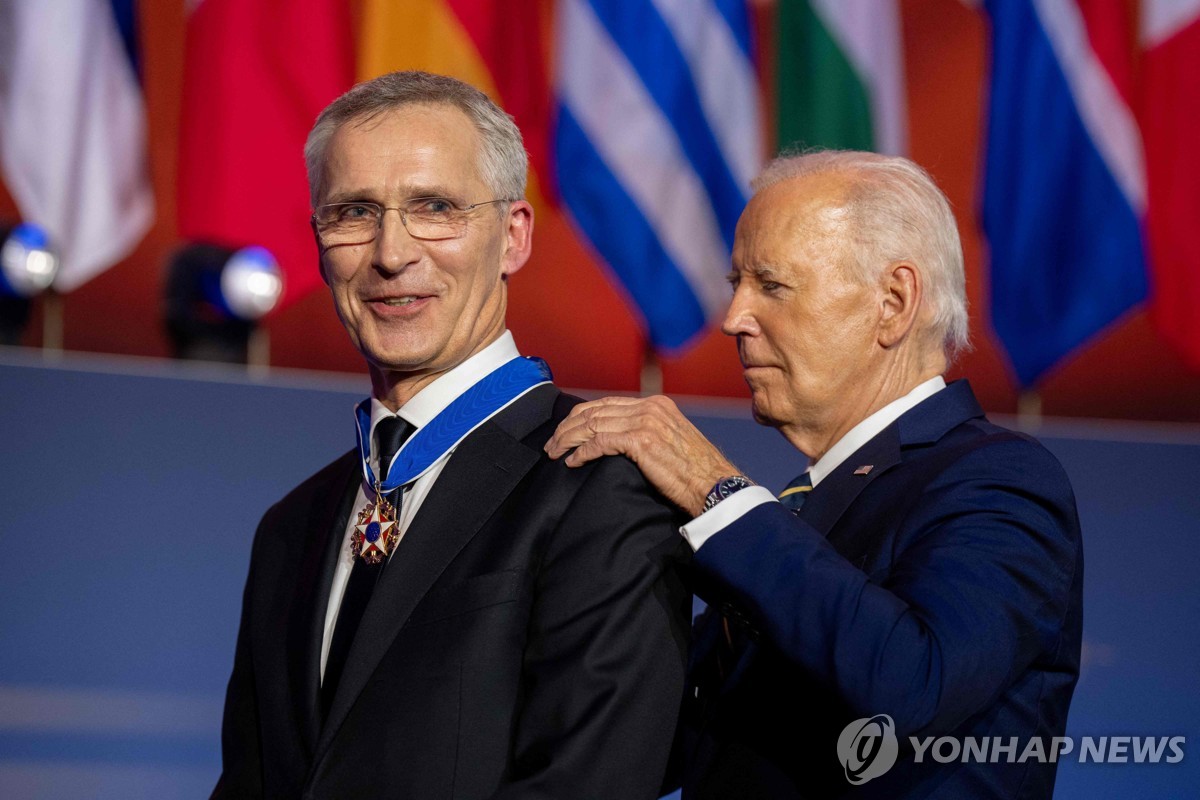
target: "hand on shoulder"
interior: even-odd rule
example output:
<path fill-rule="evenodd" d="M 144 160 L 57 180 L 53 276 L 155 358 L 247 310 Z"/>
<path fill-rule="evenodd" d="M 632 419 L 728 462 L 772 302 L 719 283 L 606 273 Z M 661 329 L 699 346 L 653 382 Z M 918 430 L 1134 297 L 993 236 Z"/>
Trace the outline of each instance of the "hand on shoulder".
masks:
<path fill-rule="evenodd" d="M 663 395 L 644 398 L 610 397 L 577 405 L 562 422 L 544 448 L 551 458 L 565 458 L 566 465 L 576 467 L 606 455 L 624 455 L 634 462 L 650 482 L 667 498 L 695 517 L 702 512 L 707 492 L 717 480 L 740 472 L 721 453 L 683 414 L 672 400 Z"/>

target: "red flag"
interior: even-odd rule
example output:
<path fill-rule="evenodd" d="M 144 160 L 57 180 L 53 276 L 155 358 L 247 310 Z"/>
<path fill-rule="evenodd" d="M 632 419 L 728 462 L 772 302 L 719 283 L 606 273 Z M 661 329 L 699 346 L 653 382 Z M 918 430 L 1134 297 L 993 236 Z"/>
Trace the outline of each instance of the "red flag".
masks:
<path fill-rule="evenodd" d="M 303 143 L 319 111 L 353 84 L 355 66 L 352 21 L 344 0 L 204 0 L 188 19 L 180 150 L 179 195 L 180 233 L 187 239 L 209 241 L 236 247 L 259 243 L 276 257 L 286 278 L 282 308 L 320 285 L 316 251 L 307 222 L 310 209 L 303 159 Z"/>
<path fill-rule="evenodd" d="M 1146 150 L 1148 186 L 1148 233 L 1151 270 L 1151 316 L 1157 328 L 1194 369 L 1200 370 L 1200 245 L 1195 229 L 1200 217 L 1200 150 L 1196 133 L 1200 128 L 1200 11 L 1193 6 L 1184 20 L 1171 13 L 1160 14 L 1161 24 L 1155 24 L 1154 10 L 1168 12 L 1182 7 L 1160 2 L 1146 4 L 1150 15 L 1143 27 L 1149 39 L 1143 61 L 1144 99 L 1142 127 Z"/>

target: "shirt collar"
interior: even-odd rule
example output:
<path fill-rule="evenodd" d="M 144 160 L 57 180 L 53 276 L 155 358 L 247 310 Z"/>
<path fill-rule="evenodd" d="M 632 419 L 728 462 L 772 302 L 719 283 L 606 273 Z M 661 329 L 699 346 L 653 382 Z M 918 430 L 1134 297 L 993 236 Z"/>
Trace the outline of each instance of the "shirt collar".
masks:
<path fill-rule="evenodd" d="M 906 412 L 946 387 L 943 377 L 939 375 L 920 384 L 905 395 L 891 402 L 869 416 L 855 426 L 840 439 L 816 462 L 810 466 L 809 474 L 814 487 L 861 447 L 876 436 Z"/>
<path fill-rule="evenodd" d="M 497 340 L 440 376 L 412 397 L 400 408 L 398 415 L 418 429 L 426 425 L 457 398 L 497 368 L 520 355 L 510 331 L 506 330 Z M 377 398 L 371 397 L 371 441 L 374 442 L 375 428 L 381 420 L 394 414 Z"/>

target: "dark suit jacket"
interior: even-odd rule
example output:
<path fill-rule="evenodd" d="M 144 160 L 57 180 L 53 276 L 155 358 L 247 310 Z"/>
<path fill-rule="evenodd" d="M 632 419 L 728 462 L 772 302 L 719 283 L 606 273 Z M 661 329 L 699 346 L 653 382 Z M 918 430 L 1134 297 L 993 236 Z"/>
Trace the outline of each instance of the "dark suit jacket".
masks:
<path fill-rule="evenodd" d="M 1062 736 L 1079 667 L 1082 617 L 1082 548 L 1072 488 L 1057 461 L 1033 439 L 988 423 L 966 382 L 960 380 L 913 408 L 850 457 L 812 491 L 798 518 L 778 503 L 761 505 L 706 542 L 696 553 L 697 593 L 735 620 L 735 632 L 751 639 L 734 664 L 718 668 L 720 617 L 714 613 L 698 631 L 685 716 L 685 798 L 818 798 L 842 796 L 892 798 L 1046 798 L 1052 795 L 1054 764 L 938 764 L 927 751 L 918 765 L 908 736 L 1018 736 L 1021 752 L 1030 736 Z M 849 722 L 879 714 L 893 717 L 901 749 L 892 770 L 852 790 L 836 753 L 837 737 Z"/>
<path fill-rule="evenodd" d="M 306 481 L 266 513 L 255 538 L 223 728 L 223 774 L 214 796 L 235 798 L 605 798 L 654 798 L 660 787 L 681 701 L 690 599 L 671 570 L 683 545 L 672 510 L 625 458 L 607 458 L 575 470 L 547 458 L 541 447 L 576 400 L 549 386 L 535 389 L 468 436 L 452 455 L 381 577 L 356 637 L 327 719 L 321 720 L 318 699 L 320 648 L 331 578 L 360 475 L 356 452 L 347 454 Z"/>

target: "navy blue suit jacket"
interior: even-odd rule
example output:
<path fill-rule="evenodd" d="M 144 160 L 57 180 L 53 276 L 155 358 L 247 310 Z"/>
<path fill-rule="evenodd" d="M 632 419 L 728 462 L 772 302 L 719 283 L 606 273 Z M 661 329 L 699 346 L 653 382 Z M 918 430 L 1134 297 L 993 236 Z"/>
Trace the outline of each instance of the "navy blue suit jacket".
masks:
<path fill-rule="evenodd" d="M 1051 796 L 1056 766 L 1031 759 L 1014 764 L 936 763 L 928 750 L 917 764 L 908 736 L 1018 736 L 1017 758 L 1031 736 L 1062 736 L 1079 666 L 1082 617 L 1082 548 L 1075 502 L 1067 477 L 1054 457 L 1033 439 L 988 423 L 966 381 L 958 381 L 914 407 L 841 464 L 813 490 L 798 517 L 778 503 L 762 504 L 707 541 L 696 553 L 700 595 L 723 614 L 710 613 L 697 632 L 684 723 L 684 798 L 807 798 L 840 796 L 894 798 L 1042 798 Z M 837 738 L 848 722 L 884 713 L 893 718 L 901 749 L 895 766 L 885 774 L 853 788 L 836 753 Z M 722 616 L 732 621 L 738 656 L 718 664 L 723 645 Z"/>

